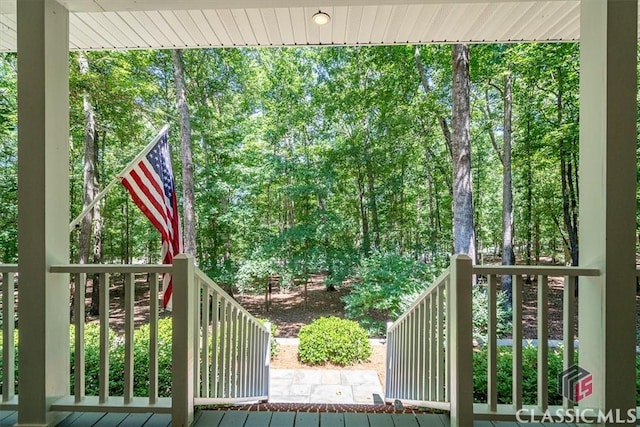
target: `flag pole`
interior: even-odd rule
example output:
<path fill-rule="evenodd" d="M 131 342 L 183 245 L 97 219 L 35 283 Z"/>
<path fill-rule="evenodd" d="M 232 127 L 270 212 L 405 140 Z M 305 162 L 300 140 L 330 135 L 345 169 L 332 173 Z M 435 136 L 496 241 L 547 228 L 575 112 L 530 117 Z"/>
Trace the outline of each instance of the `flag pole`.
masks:
<path fill-rule="evenodd" d="M 122 180 L 123 176 L 127 174 L 134 167 L 142 157 L 146 156 L 169 128 L 169 124 L 166 124 L 146 147 L 118 174 L 112 179 L 98 195 L 96 195 L 89 205 L 82 211 L 82 213 L 71 222 L 69 226 L 69 230 L 71 233 L 74 229 L 89 212 L 106 194 L 111 188 Z"/>

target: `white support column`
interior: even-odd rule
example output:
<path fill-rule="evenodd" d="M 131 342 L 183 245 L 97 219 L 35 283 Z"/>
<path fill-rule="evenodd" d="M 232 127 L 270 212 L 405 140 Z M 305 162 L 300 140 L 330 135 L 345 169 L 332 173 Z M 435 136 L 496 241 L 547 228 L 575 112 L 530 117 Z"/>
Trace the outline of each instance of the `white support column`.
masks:
<path fill-rule="evenodd" d="M 449 385 L 450 391 L 450 426 L 457 427 L 471 426 L 473 422 L 473 351 L 472 328 L 472 260 L 466 255 L 457 255 L 451 256 L 451 274 L 447 297 L 447 333 L 449 357 L 450 379 Z"/>
<path fill-rule="evenodd" d="M 173 303 L 172 308 L 173 312 L 172 359 L 172 425 L 176 427 L 188 427 L 192 423 L 194 415 L 194 338 L 195 286 L 194 275 L 195 269 L 193 255 L 180 254 L 173 259 L 173 288 L 172 297 Z"/>
<path fill-rule="evenodd" d="M 68 11 L 56 0 L 19 0 L 17 4 L 18 81 L 18 219 L 19 275 L 19 366 L 20 380 L 18 426 L 40 426 L 56 422 L 58 416 L 48 413 L 51 402 L 69 393 L 69 275 L 48 273 L 50 265 L 69 263 L 69 239 L 68 232 L 69 210 L 68 146 L 69 142 L 68 39 L 69 18 Z"/>
<path fill-rule="evenodd" d="M 636 323 L 635 300 L 636 142 L 636 112 L 637 0 L 581 0 L 581 21 L 580 144 L 580 265 L 602 269 L 600 277 L 581 278 L 579 288 L 579 324 L 580 344 L 579 365 L 593 375 L 593 394 L 579 402 L 580 406 L 606 410 L 620 409 L 624 420 L 628 410 L 635 407 L 636 390 L 635 385 L 635 329 Z"/>

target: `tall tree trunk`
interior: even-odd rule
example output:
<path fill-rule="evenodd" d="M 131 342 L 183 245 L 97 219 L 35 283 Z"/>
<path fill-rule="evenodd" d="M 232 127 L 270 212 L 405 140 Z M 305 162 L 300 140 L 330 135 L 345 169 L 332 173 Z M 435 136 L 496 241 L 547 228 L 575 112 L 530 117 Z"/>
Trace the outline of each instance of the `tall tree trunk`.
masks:
<path fill-rule="evenodd" d="M 468 46 L 464 44 L 453 44 L 452 49 L 452 74 L 453 78 L 452 95 L 453 112 L 452 117 L 453 131 L 452 140 L 454 193 L 453 198 L 453 218 L 454 252 L 468 255 L 474 264 L 476 260 L 476 254 L 475 239 L 471 165 L 470 128 L 470 92 L 469 53 Z"/>
<path fill-rule="evenodd" d="M 578 240 L 577 217 L 577 194 L 574 181 L 575 172 L 574 171 L 576 167 L 573 162 L 567 148 L 561 148 L 560 155 L 561 179 L 561 183 L 563 199 L 563 217 L 565 228 L 567 232 L 567 237 L 565 240 L 565 244 L 571 256 L 571 265 L 578 266 Z M 568 143 L 564 142 L 560 142 L 563 146 Z"/>
<path fill-rule="evenodd" d="M 369 230 L 369 224 L 367 210 L 367 204 L 365 199 L 364 178 L 362 173 L 359 169 L 357 176 L 358 196 L 359 200 L 360 212 L 361 223 L 362 237 L 362 247 L 365 257 L 369 255 L 371 248 Z"/>
<path fill-rule="evenodd" d="M 97 138 L 95 114 L 88 91 L 84 89 L 83 95 L 84 130 L 83 187 L 83 211 L 87 208 L 94 199 L 98 192 L 97 161 Z M 97 209 L 97 205 L 87 213 L 87 215 L 81 220 L 80 228 L 78 262 L 84 264 L 89 262 L 91 251 L 91 239 L 94 216 Z M 88 61 L 84 53 L 80 52 L 78 55 L 78 61 L 81 75 L 86 75 L 89 70 L 89 66 Z M 91 285 L 93 294 L 98 294 L 98 290 L 99 284 L 95 282 Z M 84 315 L 84 313 L 75 313 L 79 316 Z M 75 284 L 78 286 L 85 284 Z"/>
<path fill-rule="evenodd" d="M 93 207 L 93 264 L 103 264 L 103 219 L 101 213 L 102 200 Z M 92 294 L 90 308 L 90 314 L 96 316 L 100 314 L 99 294 L 100 286 L 107 285 L 100 283 L 99 274 L 95 273 L 92 278 Z M 98 135 L 96 132 L 95 144 L 96 148 L 94 151 L 94 162 L 96 166 L 98 163 L 98 151 L 97 147 Z M 100 179 L 100 174 L 98 169 L 96 167 L 95 174 L 96 183 L 99 183 Z M 98 189 L 96 185 L 96 193 Z"/>
<path fill-rule="evenodd" d="M 409 246 L 410 233 L 408 233 L 409 237 L 405 239 L 405 220 L 404 216 L 405 210 L 405 194 L 404 187 L 406 167 L 406 160 L 403 154 L 401 165 L 401 172 L 400 177 L 398 203 L 399 203 L 398 214 L 399 218 L 397 219 L 396 226 L 398 230 L 398 250 L 400 255 L 404 255 L 405 246 Z"/>
<path fill-rule="evenodd" d="M 533 181 L 533 176 L 532 159 L 530 141 L 531 136 L 530 131 L 531 123 L 531 119 L 529 115 L 527 115 L 526 130 L 526 135 L 524 139 L 525 145 L 525 150 L 527 159 L 526 180 L 526 206 L 525 210 L 526 218 L 526 234 L 525 238 L 526 242 L 526 264 L 531 265 L 533 256 L 532 255 L 533 225 L 533 193 L 532 189 Z"/>
<path fill-rule="evenodd" d="M 513 249 L 514 216 L 513 201 L 512 178 L 512 85 L 511 74 L 508 73 L 504 79 L 503 108 L 503 150 L 502 154 L 503 172 L 503 195 L 502 218 L 502 230 L 503 238 L 502 245 L 503 249 L 502 254 L 502 265 L 511 265 L 515 264 L 515 257 Z M 512 285 L 512 275 L 506 275 L 502 277 L 502 289 L 510 298 Z"/>
<path fill-rule="evenodd" d="M 365 138 L 365 161 L 367 180 L 368 206 L 371 214 L 371 220 L 373 231 L 373 249 L 378 250 L 380 246 L 380 239 L 377 204 L 376 199 L 376 194 L 374 170 L 372 160 L 372 150 L 370 138 L 368 134 Z"/>
<path fill-rule="evenodd" d="M 181 139 L 182 176 L 183 198 L 183 226 L 184 252 L 196 256 L 195 227 L 194 192 L 192 151 L 190 115 L 187 100 L 184 75 L 184 64 L 181 50 L 176 49 L 172 51 L 177 101 L 180 119 Z"/>
<path fill-rule="evenodd" d="M 446 179 L 447 190 L 449 194 L 454 200 L 454 183 L 456 178 L 455 167 L 456 161 L 454 157 L 453 138 L 446 117 L 441 114 L 437 114 L 437 120 L 445 141 L 446 147 L 454 165 L 453 170 L 452 179 Z M 432 89 L 429 84 L 429 80 L 424 66 L 420 57 L 420 51 L 418 46 L 414 51 L 414 57 L 416 65 L 421 81 L 422 86 L 426 94 L 432 93 Z M 440 212 L 440 198 L 438 188 L 434 181 L 435 197 L 435 201 L 437 228 L 434 232 L 438 236 L 442 235 L 442 226 Z M 448 172 L 445 173 L 445 168 L 435 161 L 436 166 L 444 176 L 448 176 Z M 428 146 L 425 147 L 429 155 L 426 159 L 437 159 L 431 152 Z M 474 254 L 472 259 L 475 264 L 475 233 L 473 239 Z M 455 251 L 455 243 L 446 250 L 451 250 Z M 436 241 L 435 235 L 432 241 Z M 469 175 L 469 182 L 471 182 L 471 178 Z M 471 215 L 473 218 L 473 211 Z"/>
<path fill-rule="evenodd" d="M 419 46 L 416 46 L 414 53 L 414 58 L 416 62 L 416 66 L 420 77 L 422 86 L 426 94 L 428 94 L 432 92 L 427 74 L 421 59 L 420 54 Z M 439 124 L 445 140 L 449 153 L 453 158 L 452 136 L 445 115 L 439 114 L 437 118 Z"/>
<path fill-rule="evenodd" d="M 562 236 L 571 255 L 571 265 L 578 266 L 578 220 L 577 191 L 577 161 L 572 153 L 574 142 L 566 137 L 561 137 L 559 144 L 560 169 L 563 206 L 563 219 L 567 237 Z M 563 124 L 563 110 L 564 78 L 562 70 L 558 67 L 557 118 L 557 126 L 560 128 Z"/>

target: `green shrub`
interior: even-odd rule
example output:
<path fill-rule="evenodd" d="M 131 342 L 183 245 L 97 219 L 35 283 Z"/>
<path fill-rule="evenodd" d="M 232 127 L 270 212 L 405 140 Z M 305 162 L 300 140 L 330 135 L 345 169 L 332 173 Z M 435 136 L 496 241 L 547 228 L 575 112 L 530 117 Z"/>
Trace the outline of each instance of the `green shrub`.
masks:
<path fill-rule="evenodd" d="M 145 397 L 149 395 L 149 348 L 150 328 L 147 323 L 134 331 L 134 396 Z M 171 397 L 172 323 L 170 318 L 159 319 L 158 328 L 158 391 L 160 397 Z M 84 339 L 85 347 L 85 394 L 89 396 L 97 396 L 99 392 L 99 372 L 100 366 L 99 323 L 90 323 L 85 325 Z M 109 394 L 115 396 L 122 396 L 124 392 L 124 367 L 125 345 L 124 338 L 116 335 L 114 331 L 109 330 Z M 71 324 L 71 394 L 74 394 L 74 379 L 75 375 L 74 364 L 74 326 Z"/>
<path fill-rule="evenodd" d="M 368 360 L 372 353 L 372 349 L 366 332 L 357 322 L 331 316 L 318 318 L 310 324 L 302 327 L 299 334 L 300 343 L 298 349 L 300 362 L 314 365 L 321 365 L 328 362 L 342 366 L 350 365 Z"/>
<path fill-rule="evenodd" d="M 384 334 L 386 322 L 397 319 L 415 297 L 432 283 L 440 272 L 439 268 L 434 265 L 429 265 L 392 253 L 374 253 L 368 258 L 364 260 L 357 272 L 358 280 L 353 286 L 349 295 L 344 298 L 346 314 L 348 318 L 356 319 L 374 335 Z"/>
<path fill-rule="evenodd" d="M 498 347 L 497 358 L 497 391 L 498 403 L 505 404 L 512 402 L 512 347 Z M 523 404 L 528 405 L 537 405 L 537 347 L 528 346 L 523 348 Z M 478 403 L 487 402 L 487 347 L 482 347 L 474 352 L 473 374 L 474 380 L 474 402 Z M 549 405 L 562 405 L 562 397 L 559 393 L 557 377 L 562 370 L 562 349 L 548 349 L 548 385 Z"/>
<path fill-rule="evenodd" d="M 16 329 L 13 336 L 15 365 L 14 375 L 15 383 L 15 393 L 17 394 L 19 391 L 19 374 L 18 370 L 19 352 L 19 337 L 18 330 Z M 4 347 L 4 340 L 3 335 L 4 334 L 0 333 L 0 384 L 4 383 L 3 382 L 3 371 L 4 361 L 1 355 L 3 351 Z"/>
<path fill-rule="evenodd" d="M 473 338 L 480 342 L 486 342 L 488 331 L 488 323 L 489 311 L 487 287 L 479 284 L 472 287 L 472 294 Z M 497 321 L 496 328 L 498 337 L 502 337 L 511 330 L 511 311 L 508 307 L 506 296 L 503 291 L 498 291 L 496 295 L 496 317 Z"/>

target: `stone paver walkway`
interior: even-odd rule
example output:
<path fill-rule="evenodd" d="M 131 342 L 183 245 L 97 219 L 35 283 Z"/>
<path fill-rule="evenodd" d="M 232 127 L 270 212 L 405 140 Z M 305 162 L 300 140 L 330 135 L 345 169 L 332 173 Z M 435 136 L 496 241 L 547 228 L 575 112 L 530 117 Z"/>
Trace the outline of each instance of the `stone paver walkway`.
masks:
<path fill-rule="evenodd" d="M 286 369 L 271 369 L 270 371 L 270 384 L 269 403 L 276 403 L 288 402 L 293 403 L 323 403 L 346 404 L 367 404 L 382 403 L 383 397 L 383 390 L 375 370 L 347 370 L 323 369 L 314 370 L 302 369 L 298 370 Z"/>

